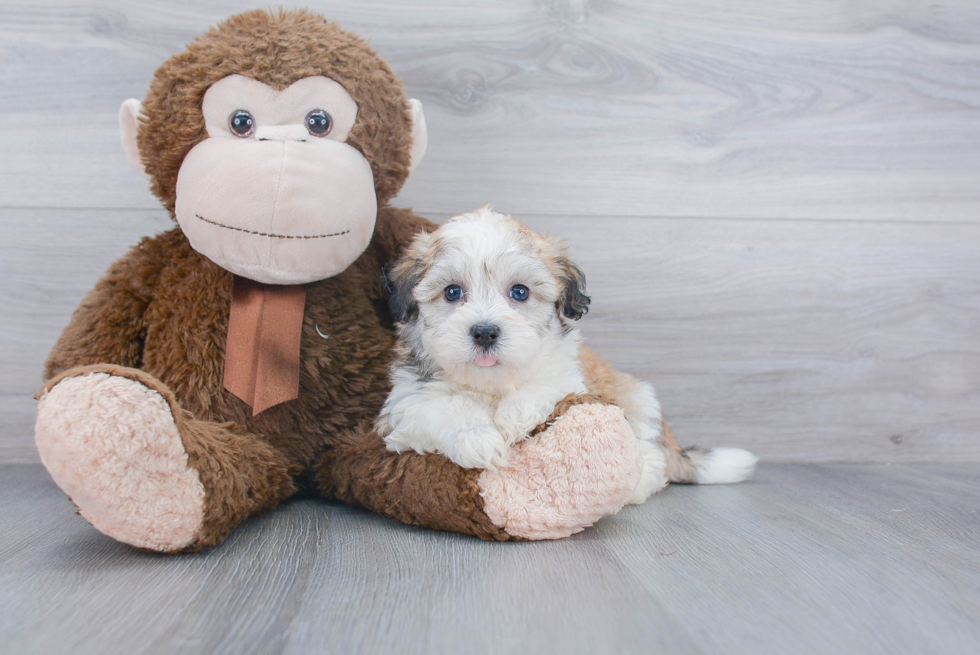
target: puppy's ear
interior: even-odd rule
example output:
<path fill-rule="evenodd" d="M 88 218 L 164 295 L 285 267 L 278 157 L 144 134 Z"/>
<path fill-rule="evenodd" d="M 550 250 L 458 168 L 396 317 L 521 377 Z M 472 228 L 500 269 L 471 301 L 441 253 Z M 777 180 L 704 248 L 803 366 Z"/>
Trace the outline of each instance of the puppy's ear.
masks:
<path fill-rule="evenodd" d="M 559 312 L 567 318 L 573 320 L 580 320 L 588 311 L 591 300 L 589 296 L 585 295 L 586 287 L 585 274 L 566 257 L 561 257 L 556 261 L 559 273 L 558 277 L 562 287 L 562 291 L 556 303 Z"/>
<path fill-rule="evenodd" d="M 389 308 L 394 320 L 399 323 L 406 323 L 415 318 L 418 314 L 419 307 L 413 295 L 414 288 L 424 276 L 425 268 L 425 255 L 431 245 L 432 237 L 429 233 L 419 233 L 414 239 L 411 244 L 402 255 L 385 273 L 386 288 L 391 295 L 389 299 Z"/>

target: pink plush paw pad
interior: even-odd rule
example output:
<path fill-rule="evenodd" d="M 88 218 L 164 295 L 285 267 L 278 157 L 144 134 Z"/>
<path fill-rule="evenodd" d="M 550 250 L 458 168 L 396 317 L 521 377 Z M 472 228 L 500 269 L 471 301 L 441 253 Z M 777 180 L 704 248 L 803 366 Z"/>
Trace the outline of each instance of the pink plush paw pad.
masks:
<path fill-rule="evenodd" d="M 200 532 L 204 513 L 204 489 L 195 470 L 191 468 L 169 406 L 160 394 L 128 378 L 100 373 L 63 379 L 39 400 L 35 436 L 41 459 L 58 485 L 78 507 L 81 514 L 97 529 L 116 540 L 135 546 L 160 551 L 174 551 L 189 545 Z"/>
<path fill-rule="evenodd" d="M 642 460 L 635 436 L 619 407 L 588 404 L 573 406 L 548 429 L 534 438 L 520 444 L 511 456 L 509 465 L 496 471 L 485 470 L 479 480 L 485 511 L 493 523 L 511 535 L 534 540 L 562 538 L 581 531 L 603 517 L 615 513 L 629 501 L 639 481 L 642 469 Z"/>

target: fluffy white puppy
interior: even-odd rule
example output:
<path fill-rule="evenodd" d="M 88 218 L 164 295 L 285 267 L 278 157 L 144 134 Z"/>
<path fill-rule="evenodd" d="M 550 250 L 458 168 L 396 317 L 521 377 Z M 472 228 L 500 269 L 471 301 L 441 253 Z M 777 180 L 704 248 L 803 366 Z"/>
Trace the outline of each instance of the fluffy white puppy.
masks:
<path fill-rule="evenodd" d="M 399 339 L 391 372 L 392 390 L 377 421 L 377 429 L 390 450 L 441 453 L 464 468 L 486 468 L 506 465 L 508 450 L 549 418 L 558 402 L 570 394 L 594 393 L 620 405 L 639 441 L 645 468 L 631 502 L 640 503 L 671 481 L 703 484 L 737 482 L 749 477 L 757 459 L 744 449 L 679 449 L 664 421 L 652 386 L 613 369 L 583 345 L 576 323 L 588 310 L 584 275 L 570 261 L 560 241 L 538 235 L 518 221 L 483 208 L 455 217 L 432 233 L 420 233 L 390 272 L 391 307 L 398 324 Z"/>

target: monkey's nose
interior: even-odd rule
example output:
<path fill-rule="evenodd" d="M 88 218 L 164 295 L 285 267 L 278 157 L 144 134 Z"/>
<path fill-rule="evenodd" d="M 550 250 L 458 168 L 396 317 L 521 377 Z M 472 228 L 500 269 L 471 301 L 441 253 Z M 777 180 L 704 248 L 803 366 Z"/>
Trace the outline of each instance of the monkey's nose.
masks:
<path fill-rule="evenodd" d="M 302 125 L 294 125 L 260 126 L 255 129 L 255 138 L 260 141 L 272 140 L 275 141 L 305 141 L 309 136 L 308 130 Z"/>
<path fill-rule="evenodd" d="M 498 326 L 486 323 L 474 325 L 471 329 L 471 335 L 474 341 L 484 349 L 489 349 L 495 344 L 500 335 L 500 330 Z"/>

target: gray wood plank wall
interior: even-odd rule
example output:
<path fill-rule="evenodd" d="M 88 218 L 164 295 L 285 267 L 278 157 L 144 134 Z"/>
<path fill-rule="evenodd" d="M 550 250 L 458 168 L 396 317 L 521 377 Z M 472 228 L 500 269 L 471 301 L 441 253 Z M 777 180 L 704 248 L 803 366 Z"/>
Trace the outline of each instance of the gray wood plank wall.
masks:
<path fill-rule="evenodd" d="M 430 151 L 396 202 L 438 220 L 488 202 L 544 231 L 563 234 L 589 278 L 594 310 L 582 324 L 589 341 L 618 365 L 655 383 L 682 441 L 748 446 L 769 461 L 980 461 L 980 4 L 972 0 L 926 3 L 909 0 L 854 0 L 820 3 L 797 0 L 676 0 L 604 2 L 363 1 L 305 3 L 368 38 L 425 106 L 430 132 Z M 143 96 L 155 67 L 210 25 L 248 6 L 211 0 L 187 3 L 60 1 L 0 4 L 0 462 L 36 462 L 32 439 L 33 401 L 44 357 L 82 296 L 111 262 L 139 238 L 171 226 L 143 179 L 128 168 L 118 143 L 115 115 L 123 99 Z"/>

